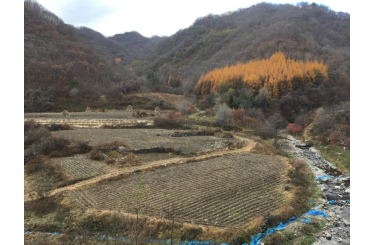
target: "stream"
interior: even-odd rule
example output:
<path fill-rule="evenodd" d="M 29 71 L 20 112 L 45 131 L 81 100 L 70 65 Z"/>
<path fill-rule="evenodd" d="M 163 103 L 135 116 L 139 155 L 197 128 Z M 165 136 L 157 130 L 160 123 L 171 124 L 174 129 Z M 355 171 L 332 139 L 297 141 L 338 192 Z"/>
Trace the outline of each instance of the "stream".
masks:
<path fill-rule="evenodd" d="M 320 154 L 318 150 L 312 147 L 304 149 L 301 149 L 295 146 L 300 145 L 300 141 L 289 135 L 284 135 L 285 139 L 280 141 L 281 149 L 294 157 L 305 161 L 310 167 L 310 168 L 316 177 L 316 182 L 323 192 L 321 203 L 313 209 L 325 212 L 328 216 L 326 226 L 317 236 L 317 240 L 314 244 L 350 244 L 350 176 L 340 171 L 332 164 L 319 155 Z"/>

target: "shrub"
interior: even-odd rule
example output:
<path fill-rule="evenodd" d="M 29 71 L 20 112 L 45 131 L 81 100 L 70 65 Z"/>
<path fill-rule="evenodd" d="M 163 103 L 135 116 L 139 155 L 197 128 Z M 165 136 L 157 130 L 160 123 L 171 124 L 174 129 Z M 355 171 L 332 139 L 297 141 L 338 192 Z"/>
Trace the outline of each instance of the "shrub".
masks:
<path fill-rule="evenodd" d="M 125 147 L 125 152 L 131 152 L 130 146 L 126 144 L 126 143 L 118 141 L 114 141 L 112 142 L 99 144 L 94 147 L 90 147 L 91 150 L 89 154 L 89 158 L 93 160 L 104 160 L 104 157 L 102 153 L 101 152 L 100 148 L 102 148 L 102 151 L 107 152 L 112 151 L 116 148 L 120 146 Z"/>
<path fill-rule="evenodd" d="M 64 151 L 69 152 L 70 150 L 68 146 L 69 144 L 70 146 L 70 141 L 66 139 L 53 137 L 50 137 L 43 140 L 38 144 L 36 146 L 36 151 L 41 154 L 46 155 L 50 155 L 55 152 L 62 151 Z"/>
<path fill-rule="evenodd" d="M 50 125 L 49 130 L 54 131 L 68 130 L 72 130 L 73 128 L 67 124 L 51 124 L 51 127 Z"/>
<path fill-rule="evenodd" d="M 254 131 L 255 135 L 259 136 L 263 139 L 269 139 L 273 137 L 274 137 L 274 132 L 272 128 L 267 124 L 261 124 L 254 128 Z"/>
<path fill-rule="evenodd" d="M 119 161 L 118 162 L 119 165 L 126 166 L 137 166 L 141 165 L 141 161 L 140 161 L 139 157 L 138 157 L 132 153 L 129 154 L 123 159 Z"/>
<path fill-rule="evenodd" d="M 318 136 L 317 138 L 316 136 L 316 141 L 321 144 L 327 144 L 327 138 L 323 136 Z"/>
<path fill-rule="evenodd" d="M 180 112 L 176 112 L 175 114 L 171 113 L 167 114 L 163 117 L 155 117 L 154 120 L 154 124 L 156 127 L 165 128 L 184 128 L 188 127 L 193 123 L 186 118 L 182 117 L 182 113 Z"/>
<path fill-rule="evenodd" d="M 231 126 L 233 123 L 233 116 L 232 112 L 229 107 L 225 104 L 222 104 L 218 106 L 217 105 L 215 117 L 216 119 L 216 124 L 220 126 Z"/>
<path fill-rule="evenodd" d="M 291 163 L 291 164 L 295 169 L 296 172 L 300 172 L 301 171 L 305 173 L 306 171 L 306 166 L 304 162 L 299 160 L 293 160 Z"/>
<path fill-rule="evenodd" d="M 104 158 L 103 154 L 100 153 L 99 148 L 96 147 L 92 149 L 89 155 L 89 158 L 93 160 L 104 160 Z"/>
<path fill-rule="evenodd" d="M 44 198 L 35 200 L 25 203 L 25 209 L 34 213 L 38 216 L 41 216 L 46 214 L 51 213 L 55 211 L 58 205 L 58 204 L 54 197 L 46 197 Z"/>
<path fill-rule="evenodd" d="M 41 125 L 38 123 L 33 119 L 29 120 L 24 122 L 24 131 L 25 135 L 29 130 L 40 128 Z"/>
<path fill-rule="evenodd" d="M 290 132 L 296 135 L 296 134 L 300 134 L 303 131 L 302 126 L 299 125 L 295 123 L 289 123 L 287 127 L 286 131 Z"/>
<path fill-rule="evenodd" d="M 92 148 L 89 144 L 89 142 L 87 141 L 78 141 L 77 143 L 80 150 L 85 151 L 83 152 L 87 152 L 91 150 Z"/>
<path fill-rule="evenodd" d="M 46 127 L 36 127 L 38 128 L 28 130 L 25 136 L 24 143 L 25 150 L 28 146 L 29 146 L 36 142 L 40 142 L 45 139 L 51 136 L 51 134 Z"/>

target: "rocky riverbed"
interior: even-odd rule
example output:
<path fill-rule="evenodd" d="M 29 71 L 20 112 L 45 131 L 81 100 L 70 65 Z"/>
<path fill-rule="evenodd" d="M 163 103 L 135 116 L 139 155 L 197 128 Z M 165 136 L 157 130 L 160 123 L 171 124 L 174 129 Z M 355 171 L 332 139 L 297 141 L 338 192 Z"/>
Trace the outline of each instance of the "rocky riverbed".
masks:
<path fill-rule="evenodd" d="M 350 176 L 338 170 L 337 168 L 320 156 L 319 151 L 313 147 L 304 149 L 300 149 L 295 145 L 301 145 L 301 142 L 289 135 L 285 135 L 286 139 L 281 141 L 281 149 L 295 157 L 295 158 L 303 160 L 308 163 L 313 173 L 315 174 L 317 183 L 322 190 L 324 194 L 322 197 L 322 204 L 318 205 L 314 209 L 325 212 L 328 216 L 324 230 L 317 234 L 317 241 L 313 244 L 350 244 Z"/>

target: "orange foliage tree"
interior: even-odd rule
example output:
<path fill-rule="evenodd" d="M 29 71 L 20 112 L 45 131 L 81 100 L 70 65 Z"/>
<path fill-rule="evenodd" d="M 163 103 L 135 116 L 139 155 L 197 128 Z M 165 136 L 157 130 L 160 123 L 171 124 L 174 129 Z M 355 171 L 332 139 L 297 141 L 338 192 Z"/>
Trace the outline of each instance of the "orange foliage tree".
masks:
<path fill-rule="evenodd" d="M 226 66 L 223 68 L 214 70 L 201 77 L 194 90 L 196 94 L 207 94 L 211 92 L 224 92 L 221 91 L 223 87 L 236 89 L 244 86 L 257 92 L 263 87 L 266 87 L 271 92 L 273 97 L 279 97 L 281 91 L 292 90 L 297 86 L 309 83 L 314 83 L 319 75 L 323 80 L 328 78 L 327 68 L 328 67 L 317 61 L 297 61 L 285 58 L 284 54 L 280 52 L 277 52 L 268 59 L 251 61 L 245 64 L 239 63 L 233 66 Z"/>

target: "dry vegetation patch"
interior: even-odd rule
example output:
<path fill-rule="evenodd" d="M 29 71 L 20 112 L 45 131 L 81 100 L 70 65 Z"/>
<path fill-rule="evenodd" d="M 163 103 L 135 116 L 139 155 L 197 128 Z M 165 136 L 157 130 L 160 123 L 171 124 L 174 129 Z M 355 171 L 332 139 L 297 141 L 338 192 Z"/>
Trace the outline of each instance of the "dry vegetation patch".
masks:
<path fill-rule="evenodd" d="M 72 196 L 83 206 L 104 210 L 112 210 L 122 206 L 125 210 L 123 195 L 132 195 L 132 187 L 142 179 L 150 189 L 151 194 L 147 202 L 151 204 L 145 208 L 145 214 L 154 217 L 160 217 L 162 210 L 168 207 L 171 202 L 175 203 L 178 209 L 175 221 L 222 227 L 233 225 L 241 225 L 268 212 L 274 211 L 283 204 L 283 196 L 277 189 L 283 180 L 281 176 L 286 167 L 283 161 L 277 157 L 256 155 L 245 153 L 240 154 L 211 159 L 206 161 L 185 164 L 158 169 L 152 172 L 147 172 L 123 179 L 101 184 L 88 189 L 72 192 Z"/>

